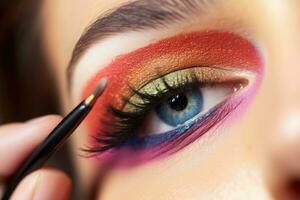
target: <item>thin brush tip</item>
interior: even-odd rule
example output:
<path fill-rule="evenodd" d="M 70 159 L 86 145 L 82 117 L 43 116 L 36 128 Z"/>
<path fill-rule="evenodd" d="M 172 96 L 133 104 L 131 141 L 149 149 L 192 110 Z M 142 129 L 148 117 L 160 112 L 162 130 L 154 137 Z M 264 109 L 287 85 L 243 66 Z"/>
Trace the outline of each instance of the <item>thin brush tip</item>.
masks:
<path fill-rule="evenodd" d="M 100 80 L 98 85 L 94 91 L 90 96 L 86 98 L 84 102 L 86 105 L 90 105 L 90 106 L 94 105 L 94 104 L 98 98 L 99 97 L 101 96 L 107 84 L 107 78 L 105 77 Z"/>
<path fill-rule="evenodd" d="M 106 87 L 108 80 L 108 78 L 106 77 L 102 77 L 104 78 L 101 78 L 98 85 L 94 91 L 93 93 L 95 97 L 96 98 L 100 96 L 103 92 Z"/>

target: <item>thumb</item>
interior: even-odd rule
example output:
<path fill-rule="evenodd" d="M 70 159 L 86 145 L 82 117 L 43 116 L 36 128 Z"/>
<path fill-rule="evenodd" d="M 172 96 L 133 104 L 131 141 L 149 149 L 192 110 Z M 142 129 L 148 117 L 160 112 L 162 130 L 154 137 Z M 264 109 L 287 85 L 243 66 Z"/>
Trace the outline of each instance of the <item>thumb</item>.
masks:
<path fill-rule="evenodd" d="M 22 180 L 16 189 L 12 196 L 11 200 L 66 200 L 70 198 L 71 184 L 70 178 L 62 172 L 55 169 L 40 169 L 30 174 Z"/>
<path fill-rule="evenodd" d="M 0 126 L 0 158 L 1 162 L 0 167 L 0 178 L 6 178 L 13 174 L 18 167 L 24 160 L 33 150 L 34 148 L 44 140 L 56 124 L 61 120 L 60 116 L 51 115 L 35 119 L 25 123 L 18 123 Z"/>

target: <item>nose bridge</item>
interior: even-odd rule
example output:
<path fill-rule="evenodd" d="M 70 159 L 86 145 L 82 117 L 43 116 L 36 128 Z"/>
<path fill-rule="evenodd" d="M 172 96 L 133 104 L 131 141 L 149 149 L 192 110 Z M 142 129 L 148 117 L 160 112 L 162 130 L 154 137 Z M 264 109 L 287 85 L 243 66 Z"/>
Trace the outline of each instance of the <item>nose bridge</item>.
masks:
<path fill-rule="evenodd" d="M 281 58 L 282 60 L 278 70 L 279 72 L 277 77 L 278 79 L 278 91 L 277 89 L 279 99 L 278 104 L 278 115 L 276 120 L 278 125 L 279 132 L 287 137 L 299 140 L 300 136 L 300 46 L 299 37 L 292 37 L 288 39 L 294 38 L 294 42 L 289 41 L 286 45 L 286 49 Z M 293 36 L 293 33 L 290 35 Z"/>
<path fill-rule="evenodd" d="M 300 6 L 300 2 L 296 6 L 292 4 L 286 10 L 286 15 L 279 20 L 277 22 L 269 34 L 271 39 L 269 48 L 270 58 L 269 57 L 271 66 L 267 66 L 273 69 L 268 69 L 266 70 L 271 73 L 265 75 L 273 76 L 269 79 L 272 79 L 273 88 L 272 90 L 276 93 L 275 95 L 278 100 L 277 102 L 279 110 L 287 110 L 288 108 L 295 109 L 300 108 L 300 13 L 296 11 Z"/>
<path fill-rule="evenodd" d="M 299 141 L 300 137 L 300 13 L 296 11 L 300 8 L 300 2 L 297 6 L 292 6 L 288 7 L 285 17 L 278 21 L 278 23 L 270 33 L 270 49 L 268 50 L 270 54 L 270 69 L 267 69 L 266 75 L 270 81 L 268 84 L 268 89 L 271 89 L 273 97 L 271 110 L 273 114 L 269 116 L 273 124 L 274 132 L 284 137 L 288 137 L 292 136 Z"/>
<path fill-rule="evenodd" d="M 276 70 L 278 70 L 277 76 L 278 80 L 279 92 L 283 95 L 279 98 L 282 99 L 285 103 L 292 104 L 292 106 L 300 106 L 300 40 L 299 42 L 300 34 L 300 29 L 299 31 L 299 36 L 295 36 L 292 32 L 290 38 L 288 38 L 282 49 L 281 55 L 278 62 L 279 66 Z M 299 105 L 293 105 L 297 103 Z"/>
<path fill-rule="evenodd" d="M 296 10 L 300 8 L 300 3 L 298 3 L 298 8 L 292 5 L 288 5 L 285 0 L 276 0 L 277 4 L 279 2 L 281 6 L 275 7 L 270 6 L 267 12 L 263 13 L 267 16 L 263 19 L 263 23 L 269 25 L 262 28 L 263 32 L 264 48 L 266 52 L 266 62 L 265 73 L 261 90 L 257 99 L 259 99 L 254 116 L 258 117 L 261 120 L 255 120 L 262 131 L 272 132 L 274 134 L 278 134 L 282 130 L 292 130 L 291 128 L 286 128 L 293 126 L 286 121 L 295 121 L 295 119 L 300 121 L 300 13 Z M 300 126 L 298 131 L 300 136 Z M 293 131 L 296 131 L 295 125 Z M 261 113 L 259 117 L 257 113 Z"/>
<path fill-rule="evenodd" d="M 289 108 L 294 109 L 300 108 L 300 45 L 295 43 L 290 43 L 289 46 L 287 42 L 286 48 L 282 49 L 281 57 L 279 58 L 277 71 L 276 76 L 277 74 L 277 82 L 276 86 L 277 86 L 276 92 L 278 93 L 277 97 L 279 98 L 280 107 L 285 110 Z M 299 39 L 295 38 L 295 41 Z"/>
<path fill-rule="evenodd" d="M 278 62 L 280 66 L 278 66 L 278 78 L 280 89 L 281 94 L 283 94 L 281 98 L 285 104 L 290 104 L 289 107 L 300 107 L 300 13 L 297 11 L 300 7 L 300 3 L 296 4 L 291 4 L 290 8 L 290 13 L 286 19 L 286 23 L 283 29 L 283 34 L 279 34 L 282 38 L 280 40 L 281 42 L 280 47 L 278 54 L 281 55 L 277 57 L 280 59 Z"/>

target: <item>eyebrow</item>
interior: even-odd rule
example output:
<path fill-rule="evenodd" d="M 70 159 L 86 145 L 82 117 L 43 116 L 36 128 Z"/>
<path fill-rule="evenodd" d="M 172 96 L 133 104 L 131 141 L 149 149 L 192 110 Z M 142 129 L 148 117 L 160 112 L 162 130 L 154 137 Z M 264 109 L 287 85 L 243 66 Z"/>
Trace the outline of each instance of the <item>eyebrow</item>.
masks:
<path fill-rule="evenodd" d="M 74 48 L 67 70 L 68 77 L 71 77 L 72 72 L 75 65 L 86 50 L 94 44 L 99 42 L 107 37 L 121 33 L 132 31 L 139 31 L 149 29 L 157 29 L 162 28 L 170 24 L 182 21 L 193 15 L 199 15 L 199 12 L 203 10 L 209 4 L 215 0 L 138 0 L 124 5 L 99 17 L 96 21 L 89 26 L 79 39 Z"/>

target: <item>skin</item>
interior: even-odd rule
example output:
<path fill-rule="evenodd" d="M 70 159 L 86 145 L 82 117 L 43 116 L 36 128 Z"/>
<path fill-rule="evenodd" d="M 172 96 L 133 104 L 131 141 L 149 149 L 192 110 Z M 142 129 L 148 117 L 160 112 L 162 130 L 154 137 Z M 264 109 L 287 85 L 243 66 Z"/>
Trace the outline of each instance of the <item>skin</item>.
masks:
<path fill-rule="evenodd" d="M 1 163 L 0 172 L 0 197 L 5 185 L 5 180 L 12 175 L 22 162 L 30 153 L 34 149 L 36 145 L 42 142 L 48 134 L 61 119 L 61 116 L 50 115 L 52 116 L 46 116 L 25 122 L 15 123 L 4 125 L 0 127 L 0 159 L 7 161 Z M 71 180 L 62 172 L 56 169 L 42 168 L 30 174 L 22 180 L 14 192 L 11 198 L 13 200 L 17 200 L 22 199 L 26 200 L 33 199 L 43 199 L 48 200 L 55 199 L 62 200 L 68 198 L 71 190 Z M 58 183 L 60 186 L 59 190 L 57 187 Z M 11 152 L 15 152 L 12 156 Z"/>
<path fill-rule="evenodd" d="M 300 47 L 300 2 L 296 0 L 238 0 L 220 1 L 212 13 L 202 21 L 198 20 L 192 20 L 199 25 L 186 23 L 163 30 L 149 32 L 149 38 L 158 39 L 184 31 L 202 30 L 208 28 L 221 28 L 227 30 L 233 30 L 254 42 L 262 52 L 265 63 L 265 73 L 261 86 L 251 104 L 247 106 L 247 112 L 232 122 L 227 123 L 214 135 L 193 143 L 181 151 L 166 158 L 130 169 L 113 170 L 108 173 L 101 171 L 101 165 L 95 164 L 94 160 L 77 156 L 80 148 L 84 146 L 88 138 L 85 125 L 80 127 L 72 142 L 75 161 L 75 167 L 81 183 L 80 187 L 88 194 L 92 188 L 98 188 L 96 199 L 137 199 L 141 200 L 156 199 L 245 199 L 282 199 L 299 199 L 300 193 L 296 194 L 290 189 L 289 184 L 293 179 L 300 179 L 299 147 L 300 143 L 300 90 L 299 67 L 300 59 L 299 55 Z M 69 110 L 78 102 L 85 83 L 107 60 L 100 61 L 87 53 L 82 57 L 75 70 L 70 92 L 67 85 L 66 70 L 73 48 L 86 27 L 98 16 L 98 15 L 129 1 L 121 0 L 106 1 L 102 0 L 79 0 L 75 3 L 71 0 L 45 0 L 41 12 L 45 48 L 57 79 L 64 109 Z M 142 38 L 142 34 L 134 33 L 125 36 L 129 38 L 141 39 L 135 47 L 129 39 L 117 53 L 114 48 L 106 60 L 122 52 L 129 52 L 136 48 L 150 43 Z M 114 37 L 92 48 L 99 51 L 104 48 L 111 48 L 111 43 L 118 38 Z M 67 180 L 63 177 L 54 173 L 48 179 L 66 180 L 66 187 L 58 187 L 64 191 L 68 191 L 69 187 Z M 86 61 L 90 64 L 91 70 L 87 70 Z M 100 181 L 99 185 L 94 185 L 96 181 Z M 10 165 L 4 170 L 10 170 Z M 26 192 L 19 189 L 17 191 Z"/>

